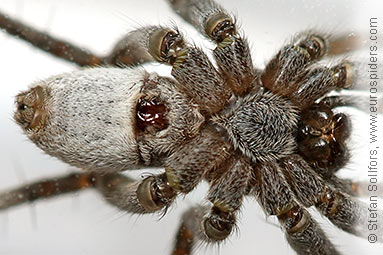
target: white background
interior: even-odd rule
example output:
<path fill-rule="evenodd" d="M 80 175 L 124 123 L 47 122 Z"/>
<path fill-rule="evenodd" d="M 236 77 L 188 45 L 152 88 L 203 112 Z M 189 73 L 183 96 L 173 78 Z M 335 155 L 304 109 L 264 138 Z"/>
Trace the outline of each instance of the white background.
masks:
<path fill-rule="evenodd" d="M 180 199 L 161 221 L 157 215 L 141 216 L 127 215 L 106 204 L 96 192 L 90 191 L 19 207 L 0 213 L 0 254 L 79 254 L 83 255 L 120 254 L 169 254 L 179 217 L 187 207 L 203 200 L 206 187 L 200 186 L 195 193 Z M 62 1 L 44 0 L 1 0 L 0 10 L 48 32 L 89 49 L 101 55 L 106 55 L 116 41 L 128 31 L 141 25 L 161 23 L 165 25 L 175 21 L 188 38 L 209 49 L 214 48 L 171 11 L 165 1 L 73 0 Z M 27 88 L 30 83 L 58 73 L 76 70 L 76 66 L 54 58 L 10 36 L 0 33 L 0 164 L 0 191 L 44 177 L 51 177 L 70 172 L 73 168 L 45 155 L 23 136 L 21 130 L 12 120 L 14 95 Z M 367 33 L 369 18 L 383 11 L 382 5 L 375 1 L 358 5 L 356 1 L 266 1 L 222 1 L 222 5 L 235 13 L 252 46 L 254 60 L 260 68 L 294 33 L 313 27 L 329 32 L 341 31 Z M 239 223 L 239 232 L 219 247 L 200 248 L 197 254 L 295 254 L 288 245 L 281 230 L 275 225 L 273 217 L 266 219 L 262 211 L 253 199 L 249 199 L 243 207 Z M 362 179 L 367 177 L 365 168 L 367 157 L 367 131 L 359 124 L 367 122 L 365 116 L 353 112 L 354 130 L 350 145 L 353 157 L 349 165 L 341 171 L 341 175 Z M 383 246 L 374 245 L 336 229 L 319 216 L 323 228 L 344 254 L 382 254 Z M 166 73 L 170 70 L 155 64 L 154 68 Z M 382 18 L 379 29 L 383 29 Z"/>

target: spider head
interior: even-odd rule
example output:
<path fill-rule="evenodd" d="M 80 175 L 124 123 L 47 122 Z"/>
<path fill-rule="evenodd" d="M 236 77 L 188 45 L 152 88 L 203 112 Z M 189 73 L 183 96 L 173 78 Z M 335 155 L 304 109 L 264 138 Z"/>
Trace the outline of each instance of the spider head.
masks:
<path fill-rule="evenodd" d="M 16 111 L 14 115 L 14 118 L 21 127 L 26 130 L 32 130 L 37 131 L 43 128 L 46 122 L 47 116 L 47 112 L 45 108 L 45 103 L 48 93 L 42 86 L 36 86 L 28 90 L 17 95 L 15 101 L 16 107 Z"/>

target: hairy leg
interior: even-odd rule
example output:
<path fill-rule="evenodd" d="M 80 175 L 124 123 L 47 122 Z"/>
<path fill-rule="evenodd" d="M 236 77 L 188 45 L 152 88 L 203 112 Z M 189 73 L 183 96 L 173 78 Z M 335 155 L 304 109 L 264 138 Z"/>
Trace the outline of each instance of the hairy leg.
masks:
<path fill-rule="evenodd" d="M 298 201 L 306 207 L 315 205 L 320 212 L 325 216 L 336 226 L 349 233 L 366 238 L 369 232 L 367 228 L 369 217 L 371 217 L 371 211 L 375 216 L 372 218 L 383 219 L 383 211 L 377 208 L 368 208 L 366 204 L 356 200 L 329 185 L 316 174 L 299 155 L 293 155 L 292 157 L 283 159 L 281 165 L 285 177 L 290 187 Z M 379 227 L 376 231 L 379 243 L 383 241 L 383 228 Z"/>
<path fill-rule="evenodd" d="M 172 187 L 176 190 L 185 194 L 193 190 L 197 185 L 211 170 L 216 169 L 229 157 L 232 152 L 232 145 L 228 142 L 224 140 L 220 134 L 209 128 L 202 129 L 199 135 L 186 143 L 169 156 L 164 164 L 166 173 L 171 187 Z"/>
<path fill-rule="evenodd" d="M 204 114 L 209 114 L 218 112 L 223 108 L 231 94 L 230 88 L 226 84 L 220 73 L 215 68 L 205 53 L 200 49 L 192 45 L 188 45 L 180 33 L 176 30 L 169 28 L 158 26 L 153 27 L 143 27 L 133 32 L 140 35 L 140 40 L 137 41 L 137 48 L 150 54 L 156 61 L 173 66 L 171 73 L 174 78 L 178 81 L 181 90 L 191 98 L 199 107 Z"/>
<path fill-rule="evenodd" d="M 318 99 L 326 94 L 332 90 L 340 89 L 345 88 L 350 88 L 352 81 L 352 65 L 348 62 L 343 62 L 339 64 L 332 67 L 319 67 L 311 69 L 308 69 L 298 74 L 293 81 L 288 84 L 289 89 L 291 89 L 287 96 L 292 100 L 292 102 L 296 105 L 301 109 L 305 109 L 314 103 Z"/>
<path fill-rule="evenodd" d="M 0 194 L 0 210 L 6 209 L 10 207 L 20 205 L 27 202 L 53 197 L 72 192 L 76 192 L 88 188 L 96 188 L 104 197 L 111 204 L 127 212 L 143 214 L 144 213 L 151 213 L 167 207 L 174 200 L 176 193 L 168 184 L 165 174 L 155 176 L 151 176 L 141 181 L 136 181 L 128 177 L 118 173 L 108 174 L 99 174 L 88 172 L 84 173 L 75 173 L 65 176 L 57 178 L 44 180 L 23 186 L 10 191 L 5 191 Z"/>
<path fill-rule="evenodd" d="M 186 255 L 191 253 L 197 242 L 203 241 L 206 242 L 219 242 L 225 239 L 231 234 L 236 222 L 236 214 L 242 203 L 243 198 L 248 192 L 249 183 L 251 180 L 251 166 L 247 159 L 243 158 L 237 159 L 237 156 L 232 156 L 216 171 L 207 174 L 206 177 L 210 183 L 210 189 L 207 198 L 212 204 L 212 207 L 205 207 L 199 206 L 189 209 L 184 215 L 177 234 L 175 246 L 172 254 Z M 231 183 L 227 183 L 227 180 L 232 180 Z"/>
<path fill-rule="evenodd" d="M 294 39 L 292 43 L 284 47 L 270 60 L 262 74 L 261 78 L 263 85 L 275 93 L 282 95 L 287 95 L 291 94 L 292 90 L 288 85 L 299 73 L 307 68 L 311 64 L 316 62 L 326 54 L 327 50 L 327 41 L 324 35 L 323 35 L 309 31 L 305 34 L 303 34 Z"/>
<path fill-rule="evenodd" d="M 383 211 L 377 208 L 377 203 L 371 203 L 369 206 L 366 204 L 356 200 L 341 192 L 331 187 L 327 186 L 325 191 L 318 197 L 318 202 L 316 206 L 321 213 L 325 216 L 335 225 L 345 231 L 350 233 L 367 239 L 370 233 L 375 234 L 378 242 L 383 242 L 383 227 L 376 224 L 374 225 L 374 229 L 369 229 L 373 224 L 375 222 L 380 222 L 383 218 Z M 375 196 L 374 200 L 377 200 L 377 196 Z"/>
<path fill-rule="evenodd" d="M 205 232 L 210 241 L 216 242 L 226 239 L 232 232 L 236 223 L 236 217 L 242 203 L 244 197 L 249 192 L 248 188 L 252 180 L 252 167 L 250 161 L 246 158 L 237 155 L 233 155 L 218 169 L 214 173 L 215 176 L 209 176 L 210 187 L 207 198 L 213 205 L 208 215 L 206 215 L 203 223 Z"/>
<path fill-rule="evenodd" d="M 256 79 L 258 71 L 254 68 L 250 53 L 250 49 L 247 41 L 244 37 L 239 35 L 235 20 L 226 10 L 214 1 L 210 0 L 205 1 L 199 0 L 185 1 L 187 0 L 169 0 L 170 3 L 175 12 L 196 28 L 202 34 L 215 42 L 218 46 L 213 50 L 213 54 L 220 71 L 224 76 L 228 84 L 235 94 L 242 95 L 253 86 Z"/>
<path fill-rule="evenodd" d="M 254 194 L 267 215 L 274 215 L 278 217 L 281 225 L 285 231 L 287 240 L 293 249 L 299 254 L 339 254 L 332 243 L 328 239 L 324 232 L 315 220 L 311 218 L 310 214 L 296 202 L 294 194 L 291 190 L 288 183 L 284 177 L 281 168 L 275 163 L 269 163 L 255 168 L 255 175 Z"/>

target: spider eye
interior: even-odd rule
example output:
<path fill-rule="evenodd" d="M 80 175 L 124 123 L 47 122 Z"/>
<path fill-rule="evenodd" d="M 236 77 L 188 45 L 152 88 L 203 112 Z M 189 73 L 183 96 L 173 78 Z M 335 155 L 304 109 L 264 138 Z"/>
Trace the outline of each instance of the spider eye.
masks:
<path fill-rule="evenodd" d="M 167 107 L 156 98 L 146 99 L 145 97 L 141 97 L 138 101 L 136 109 L 136 114 L 137 118 L 136 122 L 137 128 L 141 131 L 159 131 L 164 129 L 168 127 L 168 119 L 165 117 L 168 111 Z"/>

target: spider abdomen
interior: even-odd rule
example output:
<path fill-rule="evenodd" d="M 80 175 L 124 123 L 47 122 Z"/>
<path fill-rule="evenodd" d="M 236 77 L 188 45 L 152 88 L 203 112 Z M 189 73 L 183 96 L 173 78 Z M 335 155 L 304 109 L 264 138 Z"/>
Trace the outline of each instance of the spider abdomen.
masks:
<path fill-rule="evenodd" d="M 268 92 L 261 90 L 253 94 L 239 99 L 231 105 L 221 114 L 213 117 L 213 121 L 225 128 L 233 145 L 254 161 L 258 161 L 265 162 L 282 158 L 293 153 L 296 147 L 294 132 L 297 128 L 298 116 L 296 108 L 287 100 Z"/>

